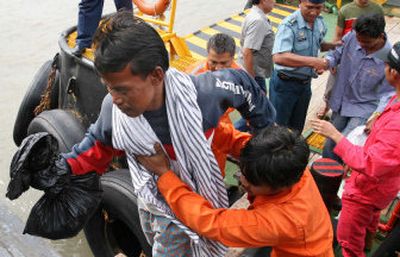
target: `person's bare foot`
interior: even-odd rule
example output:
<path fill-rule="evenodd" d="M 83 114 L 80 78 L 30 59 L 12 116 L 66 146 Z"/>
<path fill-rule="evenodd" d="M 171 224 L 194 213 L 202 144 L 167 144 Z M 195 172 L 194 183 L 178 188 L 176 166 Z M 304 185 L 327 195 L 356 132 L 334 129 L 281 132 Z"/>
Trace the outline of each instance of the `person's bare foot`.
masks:
<path fill-rule="evenodd" d="M 325 101 L 319 109 L 316 115 L 319 119 L 323 119 L 329 110 L 329 108 L 326 102 Z"/>

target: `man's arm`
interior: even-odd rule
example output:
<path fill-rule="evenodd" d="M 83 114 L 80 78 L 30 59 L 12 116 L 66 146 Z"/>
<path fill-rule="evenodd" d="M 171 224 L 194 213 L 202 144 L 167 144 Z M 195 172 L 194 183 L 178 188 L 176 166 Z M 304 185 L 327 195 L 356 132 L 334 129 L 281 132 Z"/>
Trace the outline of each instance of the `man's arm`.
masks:
<path fill-rule="evenodd" d="M 206 200 L 201 196 L 194 192 L 184 183 L 179 178 L 170 168 L 169 161 L 160 144 L 156 143 L 154 147 L 155 154 L 151 156 L 136 156 L 136 159 L 149 171 L 158 176 L 157 185 L 160 192 L 179 220 L 186 225 L 199 234 L 211 239 L 216 240 L 228 246 L 240 247 L 275 246 L 279 241 L 293 236 L 291 228 L 298 226 L 290 216 L 290 214 L 271 204 L 265 207 L 261 205 L 251 210 L 237 209 L 238 210 L 220 208 L 214 209 L 211 203 Z"/>
<path fill-rule="evenodd" d="M 340 140 L 334 149 L 334 152 L 340 156 L 347 165 L 358 172 L 363 173 L 369 176 L 377 179 L 384 174 L 395 171 L 400 165 L 400 144 L 398 144 L 398 140 L 400 133 L 400 128 L 397 126 L 399 122 L 394 122 L 395 126 L 391 126 L 382 130 L 377 137 L 376 143 L 372 145 L 367 149 L 363 147 L 353 145 L 344 137 Z"/>
<path fill-rule="evenodd" d="M 244 48 L 243 51 L 243 61 L 244 69 L 253 77 L 255 77 L 255 72 L 253 68 L 253 53 L 252 49 L 248 48 Z"/>
<path fill-rule="evenodd" d="M 226 104 L 226 107 L 232 107 L 236 109 L 241 113 L 242 117 L 249 121 L 252 128 L 256 129 L 260 129 L 275 123 L 276 112 L 272 104 L 264 94 L 257 83 L 248 73 L 243 70 L 226 69 L 213 72 L 211 75 L 215 76 L 216 81 L 214 91 L 219 93 L 223 96 L 218 101 L 222 104 Z"/>
<path fill-rule="evenodd" d="M 282 53 L 278 53 L 273 55 L 273 59 L 274 63 L 285 66 L 290 67 L 310 67 L 315 69 L 316 70 L 326 70 L 327 68 L 327 62 L 322 58 L 313 57 L 307 56 L 303 56 L 299 55 L 289 52 L 284 52 Z"/>
<path fill-rule="evenodd" d="M 383 78 L 381 82 L 377 87 L 377 92 L 378 94 L 380 99 L 386 97 L 387 99 L 387 101 L 389 101 L 391 97 L 389 96 L 393 96 L 395 93 L 395 88 L 385 79 L 387 78 Z"/>
<path fill-rule="evenodd" d="M 107 95 L 103 101 L 100 114 L 95 124 L 91 125 L 82 141 L 74 146 L 71 152 L 63 155 L 71 170 L 72 174 L 81 175 L 94 171 L 102 175 L 107 169 L 112 159 L 116 155 L 122 155 L 124 152 L 113 149 L 111 139 L 111 129 L 112 125 L 111 123 L 112 101 L 110 95 Z"/>
<path fill-rule="evenodd" d="M 384 110 L 392 97 L 395 95 L 395 91 L 391 91 L 393 92 L 386 93 L 380 98 L 379 103 L 375 111 L 371 115 L 368 119 L 365 125 L 365 131 L 368 135 L 370 133 L 374 123 Z"/>
<path fill-rule="evenodd" d="M 344 31 L 343 27 L 337 26 L 336 25 L 335 34 L 335 38 L 334 36 L 333 42 L 340 42 L 342 38 L 343 32 Z"/>
<path fill-rule="evenodd" d="M 344 49 L 349 47 L 350 43 L 351 43 L 350 40 L 354 40 L 356 39 L 352 38 L 352 34 L 356 32 L 350 32 L 343 37 L 341 45 L 338 46 L 327 54 L 325 57 L 326 61 L 327 60 L 329 68 L 333 68 L 340 64 Z"/>
<path fill-rule="evenodd" d="M 335 31 L 335 35 L 333 41 L 334 42 L 342 41 L 341 40 L 343 35 L 345 24 L 345 18 L 342 12 L 343 7 L 339 10 L 337 20 L 337 25 Z"/>
<path fill-rule="evenodd" d="M 226 154 L 230 154 L 235 158 L 239 158 L 241 150 L 251 138 L 251 134 L 244 132 L 239 131 L 235 129 L 232 123 L 220 122 L 216 128 L 214 137 L 213 142 L 213 147 L 215 146 L 218 150 Z"/>
<path fill-rule="evenodd" d="M 243 44 L 242 48 L 244 69 L 253 77 L 255 77 L 254 65 L 253 60 L 253 51 L 259 51 L 261 48 L 264 39 L 267 34 L 272 32 L 265 30 L 264 20 L 255 20 L 244 28 L 245 34 L 243 40 Z"/>
<path fill-rule="evenodd" d="M 374 112 L 382 113 L 388 104 L 391 99 L 396 93 L 394 90 L 393 91 L 387 92 L 382 95 L 379 101 L 379 103 L 375 111 Z"/>
<path fill-rule="evenodd" d="M 375 142 L 367 148 L 360 146 L 353 145 L 329 122 L 322 120 L 311 119 L 311 125 L 315 132 L 319 133 L 332 139 L 336 144 L 334 152 L 343 159 L 344 163 L 358 172 L 365 174 L 371 177 L 379 178 L 379 176 L 388 172 L 392 172 L 398 168 L 400 164 L 400 144 L 398 144 L 400 136 L 400 126 L 399 121 L 394 119 L 386 123 L 384 127 L 380 128 L 379 134 L 376 135 Z"/>
<path fill-rule="evenodd" d="M 285 24 L 281 24 L 278 29 L 278 31 L 275 38 L 273 50 L 272 49 L 273 59 L 274 63 L 284 66 L 291 67 L 309 67 L 313 68 L 317 70 L 323 70 L 326 66 L 326 62 L 321 58 L 312 57 L 308 56 L 304 56 L 293 53 L 294 41 L 295 35 L 291 27 Z"/>
<path fill-rule="evenodd" d="M 323 52 L 335 49 L 336 47 L 341 45 L 342 43 L 341 41 L 325 42 L 325 41 L 321 43 L 321 51 Z"/>
<path fill-rule="evenodd" d="M 202 197 L 194 192 L 186 185 L 171 171 L 169 171 L 160 177 L 157 183 L 160 191 L 179 220 L 199 234 L 228 246 L 239 247 L 259 247 L 267 245 L 272 246 L 277 244 L 279 236 L 281 235 L 279 227 L 288 225 L 276 218 L 279 214 L 275 213 L 276 209 L 272 207 L 267 210 L 263 210 L 262 217 L 256 210 L 246 210 L 214 209 L 210 203 Z M 268 212 L 272 213 L 269 216 Z"/>

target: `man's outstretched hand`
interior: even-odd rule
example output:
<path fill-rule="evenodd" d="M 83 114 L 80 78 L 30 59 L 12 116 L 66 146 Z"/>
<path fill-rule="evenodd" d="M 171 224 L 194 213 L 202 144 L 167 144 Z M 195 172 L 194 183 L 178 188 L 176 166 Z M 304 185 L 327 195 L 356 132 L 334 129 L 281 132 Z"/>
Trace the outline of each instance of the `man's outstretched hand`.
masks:
<path fill-rule="evenodd" d="M 156 143 L 154 146 L 155 154 L 150 156 L 137 155 L 136 158 L 139 163 L 145 167 L 148 171 L 152 172 L 157 175 L 160 176 L 167 172 L 170 169 L 169 160 L 159 143 Z"/>
<path fill-rule="evenodd" d="M 333 124 L 327 121 L 318 119 L 311 119 L 311 126 L 315 132 L 327 137 L 328 137 L 334 141 L 336 143 L 338 143 L 343 137 L 343 135 L 335 128 Z"/>

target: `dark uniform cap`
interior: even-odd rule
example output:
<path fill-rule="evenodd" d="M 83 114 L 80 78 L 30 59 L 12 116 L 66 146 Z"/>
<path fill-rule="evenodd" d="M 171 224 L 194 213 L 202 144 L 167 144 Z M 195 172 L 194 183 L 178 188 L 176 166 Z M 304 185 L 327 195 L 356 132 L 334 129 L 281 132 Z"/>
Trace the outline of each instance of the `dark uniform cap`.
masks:
<path fill-rule="evenodd" d="M 307 0 L 310 2 L 314 4 L 322 4 L 326 1 L 324 0 Z"/>
<path fill-rule="evenodd" d="M 393 47 L 387 56 L 387 62 L 391 68 L 395 69 L 396 70 L 400 73 L 400 42 L 396 42 Z"/>

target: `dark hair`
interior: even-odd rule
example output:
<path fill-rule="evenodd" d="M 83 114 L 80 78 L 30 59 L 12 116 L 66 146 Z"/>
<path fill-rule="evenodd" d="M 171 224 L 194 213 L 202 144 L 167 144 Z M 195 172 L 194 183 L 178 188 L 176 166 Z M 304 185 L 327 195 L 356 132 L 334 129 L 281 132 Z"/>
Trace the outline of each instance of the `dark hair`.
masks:
<path fill-rule="evenodd" d="M 399 73 L 400 73 L 400 57 L 399 59 L 400 53 L 400 42 L 396 42 L 393 46 L 392 50 L 390 51 L 389 52 L 387 57 L 388 61 L 387 62 L 390 67 L 394 69 Z"/>
<path fill-rule="evenodd" d="M 383 15 L 379 14 L 376 14 L 372 15 L 361 15 L 355 22 L 353 27 L 357 34 L 358 34 L 372 38 L 377 38 L 381 36 L 384 32 L 385 30 L 385 20 Z"/>
<path fill-rule="evenodd" d="M 163 41 L 155 29 L 141 19 L 133 16 L 132 12 L 122 11 L 113 15 L 103 22 L 103 25 L 97 29 L 94 40 L 94 44 L 96 48 L 94 64 L 98 72 L 102 74 L 110 72 L 117 72 L 122 70 L 126 65 L 130 64 L 132 74 L 137 74 L 145 77 L 159 65 L 165 72 L 169 67 L 168 53 L 166 49 Z"/>
<path fill-rule="evenodd" d="M 258 5 L 260 2 L 260 0 L 252 0 L 252 5 Z"/>
<path fill-rule="evenodd" d="M 226 52 L 228 52 L 231 56 L 235 56 L 236 47 L 234 39 L 230 36 L 226 34 L 222 33 L 217 33 L 210 38 L 207 44 L 207 52 L 209 52 L 211 48 L 212 49 L 218 54 L 222 54 Z"/>
<path fill-rule="evenodd" d="M 302 136 L 297 131 L 293 131 L 285 127 L 277 126 L 270 126 L 257 133 L 246 145 L 241 151 L 240 162 L 241 171 L 244 177 L 252 184 L 256 186 L 265 185 L 274 189 L 278 189 L 293 185 L 299 181 L 307 165 L 310 151 L 307 144 Z"/>

